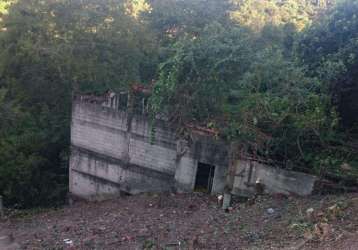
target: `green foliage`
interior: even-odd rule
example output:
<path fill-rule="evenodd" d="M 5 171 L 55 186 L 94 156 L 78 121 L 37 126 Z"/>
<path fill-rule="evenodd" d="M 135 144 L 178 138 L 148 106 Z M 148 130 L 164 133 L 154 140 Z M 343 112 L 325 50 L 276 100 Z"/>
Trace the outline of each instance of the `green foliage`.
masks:
<path fill-rule="evenodd" d="M 327 135 L 336 129 L 336 112 L 331 108 L 329 97 L 321 89 L 321 84 L 317 79 L 306 76 L 303 69 L 296 63 L 284 58 L 281 51 L 269 49 L 258 52 L 255 56 L 254 62 L 243 76 L 234 89 L 237 94 L 234 101 L 228 104 L 227 110 L 230 118 L 230 125 L 227 126 L 229 138 L 238 139 L 251 146 L 252 152 L 262 157 L 282 162 L 286 167 L 293 163 L 297 167 L 307 164 L 306 155 L 319 152 L 322 148 Z"/>
<path fill-rule="evenodd" d="M 126 14 L 124 2 L 120 0 L 96 1 L 76 1 L 54 0 L 49 1 L 31 0 L 21 0 L 11 6 L 8 15 L 4 16 L 2 26 L 7 28 L 0 33 L 0 78 L 1 96 L 0 147 L 0 194 L 4 196 L 8 205 L 24 207 L 57 204 L 64 200 L 67 188 L 67 173 L 69 146 L 71 99 L 72 91 L 93 92 L 102 92 L 108 89 L 118 90 L 127 89 L 129 85 L 135 82 L 152 79 L 155 66 L 154 45 L 151 41 L 151 35 L 144 32 L 145 27 L 134 18 Z"/>
<path fill-rule="evenodd" d="M 83 2 L 71 1 L 51 1 L 46 4 L 37 0 L 21 1 L 12 7 L 10 15 L 5 20 L 6 31 L 3 46 L 8 46 L 11 39 L 17 38 L 16 44 L 21 50 L 19 54 L 32 60 L 26 64 L 35 63 L 37 59 L 43 61 L 44 57 L 54 62 L 58 74 L 67 78 L 62 80 L 72 82 L 76 90 L 87 91 L 104 91 L 110 88 L 114 89 L 123 88 L 130 83 L 142 80 L 141 76 L 146 74 L 138 70 L 147 60 L 143 54 L 148 54 L 153 46 L 150 42 L 150 36 L 143 36 L 142 26 L 137 23 L 133 18 L 125 14 L 125 9 L 122 1 L 87 1 Z M 8 48 L 3 48 L 4 53 L 9 52 Z"/>
<path fill-rule="evenodd" d="M 147 0 L 148 4 L 150 4 L 150 11 L 142 11 L 139 19 L 143 23 L 147 25 L 149 30 L 153 33 L 158 49 L 157 54 L 159 63 L 162 63 L 168 59 L 175 51 L 175 43 L 185 37 L 197 37 L 207 25 L 214 23 L 229 24 L 228 11 L 231 5 L 229 4 L 228 0 L 216 1 L 218 0 L 198 0 L 194 1 L 188 0 Z"/>
<path fill-rule="evenodd" d="M 26 207 L 50 204 L 54 205 L 62 202 L 58 198 L 65 195 L 67 189 L 66 184 L 66 169 L 64 163 L 65 159 L 59 159 L 54 153 L 55 147 L 54 143 L 60 142 L 51 142 L 57 135 L 53 132 L 48 131 L 51 127 L 45 120 L 48 116 L 45 110 L 37 117 L 43 120 L 37 120 L 29 113 L 21 110 L 14 102 L 7 99 L 8 95 L 6 89 L 0 89 L 0 115 L 2 119 L 0 125 L 0 187 L 1 193 L 5 198 L 6 205 L 21 207 Z M 43 201 L 44 197 L 48 200 Z"/>
<path fill-rule="evenodd" d="M 293 24 L 298 30 L 302 30 L 311 23 L 315 16 L 333 4 L 334 1 L 330 0 L 316 1 L 318 0 L 303 0 L 299 1 L 293 0 L 283 0 L 285 1 L 277 0 L 230 0 L 236 7 L 231 12 L 231 18 L 242 25 L 248 26 L 257 31 L 261 31 L 264 26 L 269 25 L 279 26 L 287 24 Z"/>
<path fill-rule="evenodd" d="M 248 31 L 234 28 L 229 30 L 219 25 L 210 25 L 195 39 L 185 39 L 177 43 L 175 55 L 160 66 L 160 76 L 151 100 L 154 111 L 170 114 L 170 118 L 178 124 L 196 123 L 208 127 L 216 127 L 227 140 L 239 140 L 242 144 L 252 147 L 248 150 L 263 157 L 277 160 L 286 163 L 293 161 L 297 164 L 305 164 L 305 153 L 311 153 L 313 148 L 319 149 L 323 134 L 330 133 L 336 127 L 336 115 L 334 109 L 331 110 L 329 97 L 321 89 L 321 82 L 317 79 L 306 76 L 303 69 L 296 63 L 285 58 L 281 50 L 273 48 L 256 51 L 254 47 L 247 46 L 254 43 Z"/>
<path fill-rule="evenodd" d="M 358 13 L 358 1 L 353 0 L 342 2 L 318 23 L 304 33 L 298 43 L 299 52 L 304 63 L 308 65 L 312 74 L 318 74 L 320 78 L 327 83 L 327 88 L 330 90 L 335 103 L 342 118 L 342 124 L 345 128 L 354 129 L 358 122 L 357 114 L 358 110 L 358 106 L 356 100 L 358 96 L 358 86 L 357 81 L 358 73 L 357 69 L 358 63 Z"/>
<path fill-rule="evenodd" d="M 15 0 L 0 0 L 0 16 L 7 13 L 7 10 L 9 7 L 14 1 Z"/>
<path fill-rule="evenodd" d="M 167 108 L 166 113 L 175 115 L 173 119 L 182 124 L 194 122 L 203 123 L 211 121 L 215 116 L 219 115 L 224 101 L 230 89 L 230 85 L 245 71 L 250 61 L 251 49 L 249 45 L 251 40 L 249 32 L 243 29 L 233 28 L 229 29 L 217 23 L 208 26 L 196 37 L 187 36 L 177 42 L 173 47 L 175 54 L 161 65 L 159 71 L 159 79 L 155 87 L 153 95 L 151 99 L 152 105 L 155 112 L 162 111 L 162 107 Z"/>
<path fill-rule="evenodd" d="M 309 42 L 332 49 L 328 42 L 347 41 L 347 36 L 353 32 L 342 27 L 338 30 L 346 34 L 341 40 L 336 41 L 337 34 L 327 34 L 320 29 L 315 33 L 317 23 L 305 32 L 302 40 L 302 33 L 297 32 L 310 24 L 319 14 L 333 6 L 333 1 L 259 1 L 232 1 L 235 5 L 230 10 L 231 18 L 257 32 L 252 34 L 248 31 L 241 28 L 236 28 L 229 22 L 215 22 L 196 32 L 184 32 L 170 47 L 173 53 L 160 65 L 158 82 L 155 87 L 151 102 L 154 112 L 166 113 L 179 127 L 189 123 L 193 123 L 210 128 L 216 128 L 224 138 L 241 142 L 249 152 L 274 162 L 279 162 L 287 167 L 292 167 L 321 174 L 322 168 L 339 175 L 341 163 L 354 161 L 353 150 L 342 143 L 352 137 L 340 131 L 339 122 L 345 119 L 341 108 L 335 105 L 335 92 L 342 90 L 341 85 L 333 89 L 328 82 L 335 81 L 343 81 L 341 76 L 349 70 L 349 65 L 355 61 L 354 43 L 349 43 L 344 50 L 335 56 L 319 51 L 309 50 L 311 45 L 305 46 Z M 350 9 L 347 13 L 356 13 L 355 8 L 342 5 Z M 312 33 L 324 36 L 321 41 L 312 35 Z M 344 108 L 355 111 L 351 114 L 356 117 L 357 111 L 347 107 Z M 352 29 L 358 27 L 350 21 Z M 330 11 L 335 13 L 342 7 Z M 312 68 L 316 62 L 320 67 Z M 306 67 L 305 62 L 313 61 Z M 325 58 L 322 61 L 314 58 Z M 294 50 L 296 45 L 299 53 Z M 355 75 L 350 79 L 356 79 Z"/>
<path fill-rule="evenodd" d="M 211 0 L 198 0 L 194 1 L 188 0 L 147 0 L 151 7 L 151 12 L 144 12 L 142 16 L 143 20 L 149 22 L 150 26 L 159 36 L 161 40 L 177 38 L 184 34 L 196 35 L 208 24 L 215 22 L 226 23 L 228 20 L 227 12 L 230 7 L 229 1 L 225 0 L 221 1 Z"/>
<path fill-rule="evenodd" d="M 128 14 L 136 18 L 138 18 L 144 13 L 150 12 L 152 9 L 149 3 L 145 0 L 130 0 L 125 3 L 126 11 Z"/>

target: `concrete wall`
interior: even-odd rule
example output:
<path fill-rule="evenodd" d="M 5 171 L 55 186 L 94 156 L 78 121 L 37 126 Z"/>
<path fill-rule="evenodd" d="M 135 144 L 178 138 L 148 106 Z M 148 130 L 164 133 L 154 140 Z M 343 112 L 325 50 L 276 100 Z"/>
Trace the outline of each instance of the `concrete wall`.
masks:
<path fill-rule="evenodd" d="M 309 195 L 312 193 L 316 179 L 316 177 L 307 174 L 271 167 L 252 161 L 239 160 L 237 163 L 235 180 L 233 193 L 237 195 L 248 196 L 255 193 L 255 184 L 258 179 L 264 186 L 266 193 L 279 193 L 288 195 L 293 194 L 304 196 Z"/>
<path fill-rule="evenodd" d="M 193 192 L 199 162 L 215 166 L 212 193 L 220 193 L 224 191 L 228 161 L 228 149 L 226 144 L 202 133 L 193 133 L 193 138 L 189 141 L 177 139 L 174 131 L 162 120 L 156 119 L 154 139 L 152 138 L 149 120 L 145 115 L 136 115 L 130 116 L 125 112 L 119 110 L 118 99 L 101 103 L 91 103 L 86 98 L 76 98 L 73 102 L 71 134 L 70 183 L 70 192 L 75 195 L 89 199 L 105 198 L 108 196 L 119 195 L 121 191 L 133 194 L 144 192 L 159 192 L 175 190 L 179 192 Z M 264 184 L 268 193 L 277 193 L 307 195 L 312 192 L 315 181 L 315 177 L 308 175 L 266 166 L 259 163 L 240 160 L 237 165 L 233 193 L 239 195 L 250 195 L 255 192 L 254 185 L 258 178 Z"/>
<path fill-rule="evenodd" d="M 198 162 L 216 165 L 212 193 L 223 192 L 227 162 L 227 151 L 225 145 L 209 137 L 199 136 L 191 143 L 177 139 L 173 130 L 163 120 L 156 120 L 154 140 L 151 135 L 151 129 L 148 117 L 141 115 L 136 115 L 129 117 L 126 112 L 100 104 L 92 103 L 76 98 L 73 102 L 71 133 L 70 190 L 72 194 L 89 199 L 99 198 L 116 195 L 123 191 L 133 194 L 143 192 L 156 192 L 167 191 L 175 189 L 180 192 L 192 191 L 194 187 Z"/>
<path fill-rule="evenodd" d="M 152 171 L 138 166 L 132 165 L 125 167 L 123 163 L 117 159 L 78 148 L 72 147 L 71 157 L 70 190 L 72 194 L 91 200 L 105 198 L 108 196 L 119 195 L 121 191 L 134 194 L 148 191 L 159 192 L 169 190 L 172 184 L 173 175 L 169 175 L 161 172 Z"/>

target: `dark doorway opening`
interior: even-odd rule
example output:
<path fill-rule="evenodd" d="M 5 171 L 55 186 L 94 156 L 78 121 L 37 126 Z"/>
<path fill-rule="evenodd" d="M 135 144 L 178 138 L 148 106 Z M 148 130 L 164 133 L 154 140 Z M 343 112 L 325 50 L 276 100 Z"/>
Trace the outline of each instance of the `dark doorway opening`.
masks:
<path fill-rule="evenodd" d="M 195 191 L 211 193 L 212 189 L 214 176 L 215 170 L 215 166 L 212 165 L 199 162 L 198 165 L 196 177 L 195 185 L 194 189 Z"/>

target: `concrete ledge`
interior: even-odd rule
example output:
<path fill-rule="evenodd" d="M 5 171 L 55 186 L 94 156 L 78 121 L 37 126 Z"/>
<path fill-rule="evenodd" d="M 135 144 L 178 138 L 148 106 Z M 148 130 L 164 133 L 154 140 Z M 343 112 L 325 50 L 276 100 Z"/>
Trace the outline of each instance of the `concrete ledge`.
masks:
<path fill-rule="evenodd" d="M 123 160 L 112 157 L 96 152 L 80 147 L 73 145 L 71 147 L 71 153 L 74 154 L 78 153 L 87 155 L 96 159 L 112 164 L 118 165 L 120 166 L 124 166 L 123 168 L 131 172 L 137 173 L 153 178 L 157 179 L 166 180 L 173 179 L 174 177 L 174 173 L 167 173 L 160 171 L 140 166 L 135 164 L 129 163 L 125 163 Z M 71 169 L 77 169 L 75 168 L 71 167 L 73 168 Z"/>

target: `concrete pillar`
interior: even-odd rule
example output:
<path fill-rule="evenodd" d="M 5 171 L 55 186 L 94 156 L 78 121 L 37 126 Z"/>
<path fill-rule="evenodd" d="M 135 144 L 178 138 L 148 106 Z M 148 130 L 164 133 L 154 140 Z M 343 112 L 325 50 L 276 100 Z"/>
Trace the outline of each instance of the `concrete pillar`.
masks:
<path fill-rule="evenodd" d="M 231 203 L 231 198 L 234 186 L 235 177 L 236 171 L 236 161 L 238 157 L 239 148 L 237 143 L 233 142 L 230 143 L 228 158 L 229 157 L 228 169 L 224 191 L 223 208 L 224 209 L 226 209 L 230 207 Z"/>
<path fill-rule="evenodd" d="M 232 195 L 228 193 L 225 193 L 224 196 L 223 200 L 223 204 L 222 208 L 224 209 L 228 209 L 231 205 L 231 197 Z"/>

